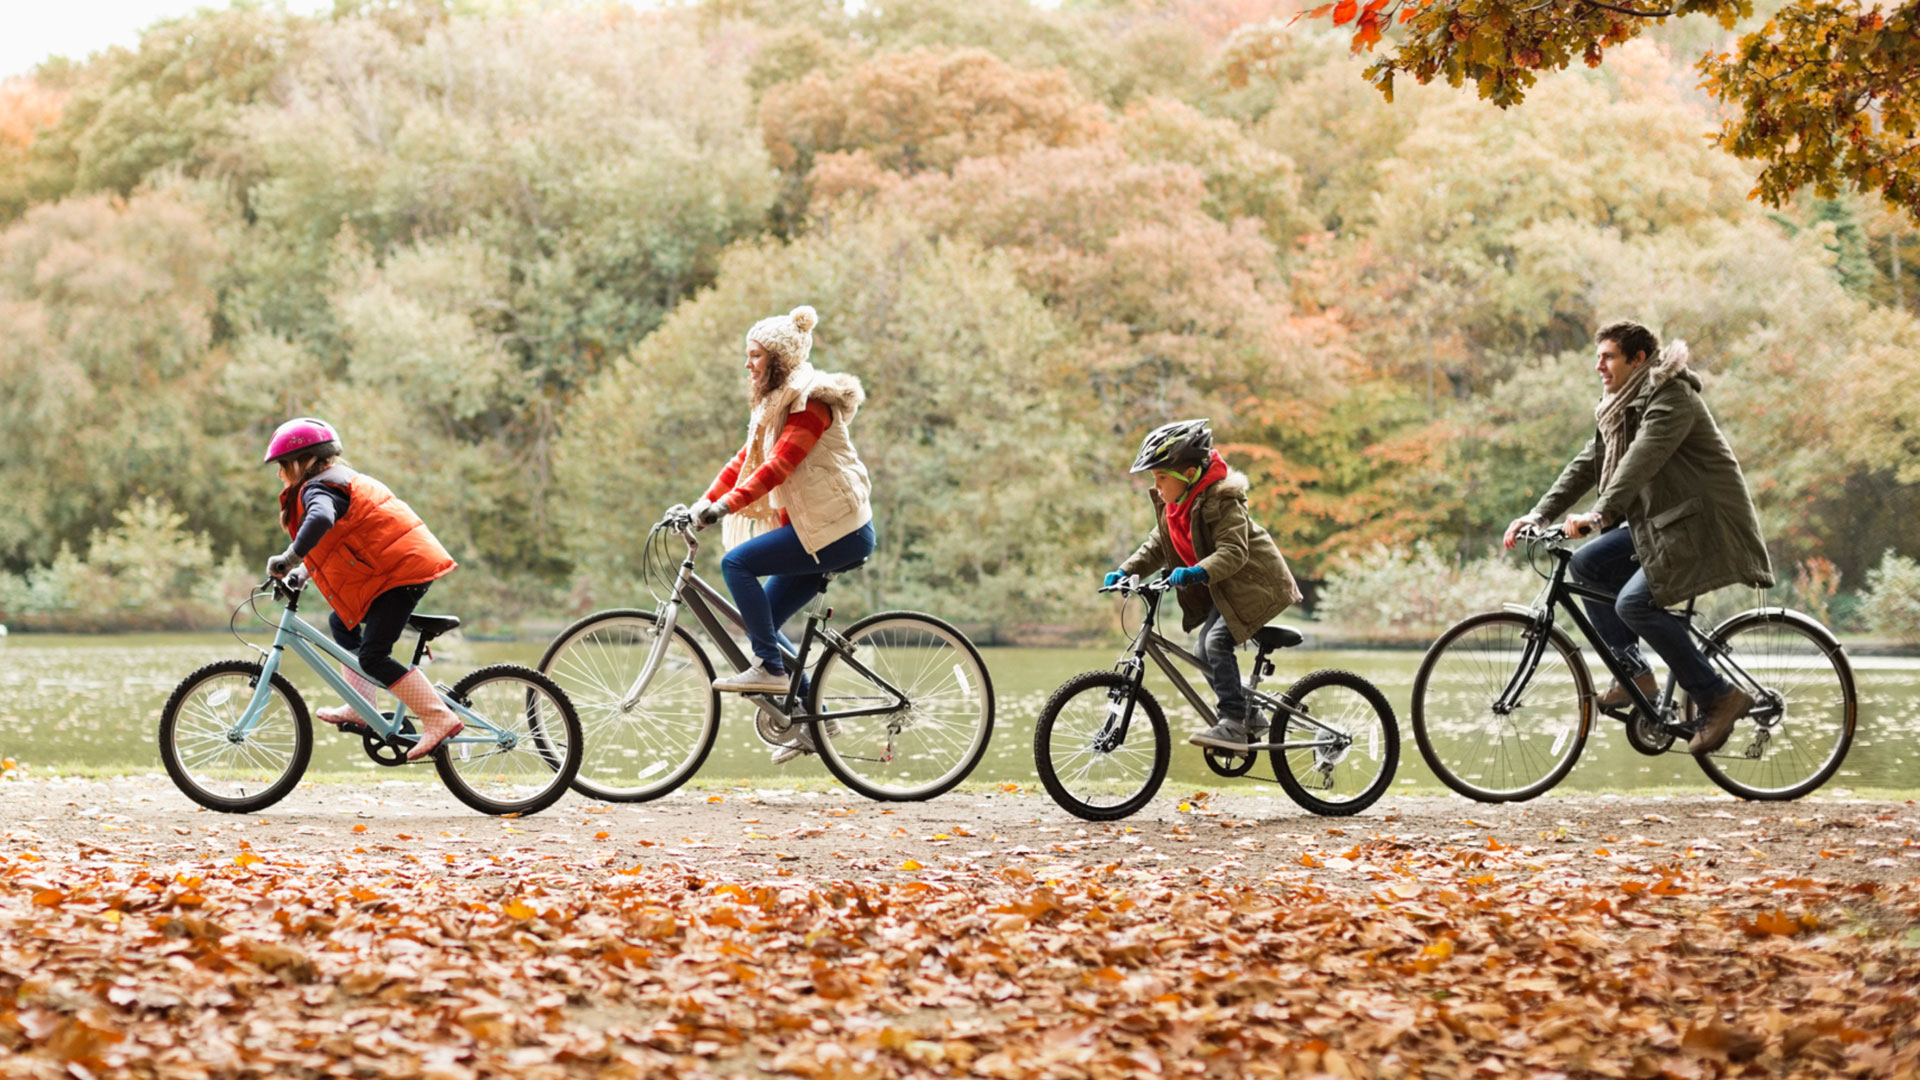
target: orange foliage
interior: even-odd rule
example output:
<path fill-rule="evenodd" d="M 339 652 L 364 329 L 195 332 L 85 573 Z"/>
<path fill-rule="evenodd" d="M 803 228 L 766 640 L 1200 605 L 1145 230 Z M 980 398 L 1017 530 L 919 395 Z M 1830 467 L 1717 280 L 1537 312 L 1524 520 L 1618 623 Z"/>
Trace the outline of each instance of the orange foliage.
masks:
<path fill-rule="evenodd" d="M 31 145 L 38 131 L 58 121 L 67 97 L 66 92 L 45 88 L 29 77 L 11 77 L 0 81 L 0 146 L 11 146 L 23 149 Z"/>
<path fill-rule="evenodd" d="M 817 71 L 798 81 L 773 88 L 762 101 L 760 113 L 766 144 L 776 166 L 788 170 L 809 168 L 815 156 L 844 151 L 864 151 L 881 167 L 906 173 L 950 169 L 964 159 L 1013 153 L 1036 148 L 1078 145 L 1104 137 L 1110 128 L 1101 110 L 1075 92 L 1064 72 L 1019 70 L 980 49 L 920 50 L 880 56 L 836 75 Z"/>

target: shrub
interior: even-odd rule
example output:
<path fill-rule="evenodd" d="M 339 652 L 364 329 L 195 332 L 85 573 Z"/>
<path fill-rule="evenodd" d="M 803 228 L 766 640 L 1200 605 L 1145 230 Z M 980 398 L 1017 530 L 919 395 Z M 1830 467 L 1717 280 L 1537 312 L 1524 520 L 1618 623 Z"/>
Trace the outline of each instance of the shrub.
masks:
<path fill-rule="evenodd" d="M 1870 631 L 1912 644 L 1920 644 L 1920 561 L 1900 556 L 1888 549 L 1878 567 L 1868 571 L 1861 607 Z"/>
<path fill-rule="evenodd" d="M 1392 548 L 1379 544 L 1336 565 L 1322 588 L 1316 616 L 1350 631 L 1374 637 L 1416 638 L 1433 636 L 1467 615 L 1498 608 L 1502 603 L 1526 601 L 1540 582 L 1500 557 L 1463 561 L 1445 557 L 1423 539 L 1409 548 Z"/>
<path fill-rule="evenodd" d="M 116 514 L 116 527 L 92 533 L 85 560 L 64 545 L 51 563 L 18 576 L 0 574 L 0 613 L 19 626 L 38 629 L 101 630 L 182 629 L 220 625 L 253 579 L 236 555 L 217 562 L 206 535 L 185 530 L 185 516 L 163 501 L 151 497 L 134 501 Z"/>

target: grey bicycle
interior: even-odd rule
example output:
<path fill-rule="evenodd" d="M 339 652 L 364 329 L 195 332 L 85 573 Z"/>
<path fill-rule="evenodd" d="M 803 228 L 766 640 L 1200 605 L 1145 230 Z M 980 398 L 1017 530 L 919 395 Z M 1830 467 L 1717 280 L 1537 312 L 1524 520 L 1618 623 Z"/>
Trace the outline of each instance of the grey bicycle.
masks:
<path fill-rule="evenodd" d="M 792 679 L 786 694 L 743 694 L 755 708 L 757 734 L 768 746 L 811 748 L 839 781 L 868 798 L 884 801 L 927 800 L 948 791 L 967 777 L 986 753 L 994 723 L 995 693 L 985 664 L 967 636 L 943 620 L 919 612 L 883 611 L 836 631 L 823 596 L 815 601 L 798 647 L 783 650 Z M 694 571 L 700 545 L 689 509 L 674 505 L 649 531 L 642 553 L 643 575 L 658 588 L 655 609 L 622 608 L 595 612 L 566 627 L 550 644 L 537 667 L 565 688 L 584 720 L 584 763 L 573 783 L 580 793 L 608 801 L 635 802 L 656 799 L 678 788 L 697 772 L 714 747 L 722 712 L 712 659 L 688 627 L 701 628 L 733 671 L 751 663 L 733 635 L 745 625 L 729 600 Z M 678 538 L 685 554 L 673 571 L 663 543 Z"/>
<path fill-rule="evenodd" d="M 1040 712 L 1034 738 L 1035 765 L 1045 788 L 1062 808 L 1086 820 L 1107 821 L 1132 815 L 1153 798 L 1167 774 L 1171 738 L 1164 710 L 1143 683 L 1150 659 L 1209 726 L 1217 721 L 1213 709 L 1178 668 L 1204 669 L 1200 659 L 1157 631 L 1159 607 L 1172 586 L 1163 579 L 1146 582 L 1131 576 L 1099 591 L 1140 599 L 1144 610 L 1139 628 L 1115 669 L 1078 674 L 1058 688 Z M 1399 732 L 1391 705 L 1373 683 L 1350 671 L 1320 670 L 1303 677 L 1278 696 L 1257 689 L 1261 680 L 1274 673 L 1271 652 L 1301 644 L 1304 638 L 1291 628 L 1267 625 L 1253 635 L 1257 651 L 1246 692 L 1254 717 L 1268 719 L 1269 741 L 1250 745 L 1245 753 L 1205 747 L 1205 762 L 1217 776 L 1247 777 L 1265 751 L 1279 785 L 1296 803 L 1318 815 L 1352 816 L 1375 803 L 1391 785 L 1399 757 Z"/>

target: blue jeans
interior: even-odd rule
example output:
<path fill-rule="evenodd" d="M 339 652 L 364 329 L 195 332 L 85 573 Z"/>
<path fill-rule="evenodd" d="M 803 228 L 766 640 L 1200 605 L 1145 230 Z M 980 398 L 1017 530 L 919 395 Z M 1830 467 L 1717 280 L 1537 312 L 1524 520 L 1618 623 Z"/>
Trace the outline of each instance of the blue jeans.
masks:
<path fill-rule="evenodd" d="M 826 587 L 825 574 L 842 569 L 869 557 L 876 548 L 875 531 L 870 523 L 822 548 L 816 555 L 808 555 L 791 525 L 786 525 L 736 546 L 722 558 L 721 570 L 733 600 L 740 613 L 754 654 L 770 671 L 784 668 L 781 645 L 792 645 L 778 629 Z M 763 589 L 760 578 L 771 578 Z"/>
<path fill-rule="evenodd" d="M 1732 685 L 1713 667 L 1696 646 L 1683 619 L 1656 605 L 1646 573 L 1639 563 L 1629 529 L 1617 527 L 1586 543 L 1569 561 L 1573 579 L 1596 588 L 1618 591 L 1615 602 L 1610 605 L 1589 599 L 1583 603 L 1602 641 L 1612 650 L 1631 679 L 1650 669 L 1636 644 L 1643 639 L 1667 662 L 1682 689 L 1697 703 L 1705 703 L 1732 689 Z"/>
<path fill-rule="evenodd" d="M 1248 702 L 1240 677 L 1232 634 L 1218 608 L 1212 608 L 1199 629 L 1198 654 L 1205 668 L 1207 680 L 1218 700 L 1217 713 L 1219 720 L 1245 720 L 1248 714 Z"/>

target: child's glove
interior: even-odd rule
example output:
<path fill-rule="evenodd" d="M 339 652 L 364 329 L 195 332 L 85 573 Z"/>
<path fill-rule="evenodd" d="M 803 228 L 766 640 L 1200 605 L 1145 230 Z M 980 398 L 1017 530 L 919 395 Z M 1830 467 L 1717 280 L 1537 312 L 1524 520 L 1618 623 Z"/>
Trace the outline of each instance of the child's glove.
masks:
<path fill-rule="evenodd" d="M 1111 588 L 1122 580 L 1124 576 L 1121 571 L 1115 570 L 1107 573 L 1103 579 L 1102 588 Z"/>
<path fill-rule="evenodd" d="M 294 567 L 300 564 L 301 560 L 294 553 L 290 546 L 286 551 L 269 558 L 266 565 L 266 571 L 269 576 L 276 579 L 283 578 Z"/>
<path fill-rule="evenodd" d="M 1209 578 L 1205 569 L 1197 566 L 1177 568 L 1170 573 L 1167 580 L 1172 586 L 1179 587 L 1206 583 Z"/>

